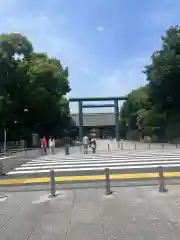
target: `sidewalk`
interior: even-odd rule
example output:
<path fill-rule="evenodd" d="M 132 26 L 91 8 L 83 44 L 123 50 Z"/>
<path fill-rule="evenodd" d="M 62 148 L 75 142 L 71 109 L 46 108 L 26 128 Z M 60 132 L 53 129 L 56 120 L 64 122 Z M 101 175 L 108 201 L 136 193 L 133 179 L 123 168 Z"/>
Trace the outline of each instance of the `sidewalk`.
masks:
<path fill-rule="evenodd" d="M 141 240 L 139 239 L 154 240 L 175 240 L 179 239 L 180 231 L 179 217 L 180 213 L 179 186 L 169 186 L 169 191 L 166 193 L 159 193 L 155 187 L 127 187 L 115 188 L 115 194 L 108 196 L 104 195 L 104 189 L 95 189 L 59 191 L 58 195 L 54 198 L 48 198 L 47 192 L 42 192 L 38 191 L 34 192 L 1 193 L 0 204 L 0 240 L 43 240 L 47 239 L 58 240 L 119 240 Z"/>

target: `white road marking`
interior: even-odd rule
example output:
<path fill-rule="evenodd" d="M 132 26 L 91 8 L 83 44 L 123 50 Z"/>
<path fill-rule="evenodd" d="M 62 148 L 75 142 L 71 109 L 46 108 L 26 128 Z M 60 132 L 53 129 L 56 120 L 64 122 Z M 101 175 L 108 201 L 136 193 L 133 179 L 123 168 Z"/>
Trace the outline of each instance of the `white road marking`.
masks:
<path fill-rule="evenodd" d="M 94 154 L 90 153 L 86 155 L 79 153 L 69 155 L 65 155 L 61 153 L 55 155 L 51 155 L 43 156 L 25 163 L 19 167 L 8 173 L 8 175 L 24 175 L 42 173 L 48 173 L 52 168 L 57 172 L 72 172 L 95 171 L 103 170 L 107 167 L 112 170 L 139 169 L 148 169 L 157 167 L 161 165 L 164 167 L 180 167 L 180 149 L 166 149 L 168 150 L 160 149 L 155 149 L 151 150 L 147 149 L 148 150 L 126 152 L 122 151 L 114 152 L 106 151 L 99 153 Z"/>

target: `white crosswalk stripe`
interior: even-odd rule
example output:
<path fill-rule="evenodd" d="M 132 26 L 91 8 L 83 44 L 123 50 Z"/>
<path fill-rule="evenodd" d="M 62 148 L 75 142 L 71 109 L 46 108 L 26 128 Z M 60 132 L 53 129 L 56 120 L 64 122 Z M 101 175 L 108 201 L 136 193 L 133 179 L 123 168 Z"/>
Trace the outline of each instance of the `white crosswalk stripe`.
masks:
<path fill-rule="evenodd" d="M 104 170 L 105 168 L 109 168 L 113 170 L 132 169 L 145 169 L 154 168 L 160 166 L 167 167 L 180 167 L 180 149 L 153 149 L 149 150 L 139 150 L 109 151 L 102 151 L 95 154 L 90 153 L 86 155 L 80 153 L 76 153 L 66 156 L 61 153 L 54 155 L 49 155 L 40 157 L 32 160 L 26 163 L 6 174 L 11 175 L 22 175 L 48 173 L 52 169 L 59 173 L 72 172 L 95 171 Z"/>

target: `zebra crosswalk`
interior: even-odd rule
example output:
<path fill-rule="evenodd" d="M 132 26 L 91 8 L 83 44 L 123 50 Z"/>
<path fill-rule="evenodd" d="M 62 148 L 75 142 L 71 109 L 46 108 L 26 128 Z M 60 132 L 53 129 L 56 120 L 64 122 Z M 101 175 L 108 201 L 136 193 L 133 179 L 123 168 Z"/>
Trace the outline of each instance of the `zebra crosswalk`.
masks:
<path fill-rule="evenodd" d="M 151 150 L 139 150 L 109 151 L 102 151 L 95 154 L 90 153 L 86 155 L 79 153 L 74 153 L 70 155 L 65 155 L 60 153 L 53 155 L 42 156 L 36 159 L 33 159 L 10 172 L 7 173 L 8 176 L 22 177 L 26 176 L 30 176 L 47 175 L 49 171 L 53 169 L 57 175 L 63 176 L 64 175 L 93 175 L 101 173 L 105 168 L 109 168 L 113 171 L 118 172 L 131 171 L 148 172 L 161 165 L 165 168 L 176 168 L 180 167 L 180 149 L 153 149 Z"/>

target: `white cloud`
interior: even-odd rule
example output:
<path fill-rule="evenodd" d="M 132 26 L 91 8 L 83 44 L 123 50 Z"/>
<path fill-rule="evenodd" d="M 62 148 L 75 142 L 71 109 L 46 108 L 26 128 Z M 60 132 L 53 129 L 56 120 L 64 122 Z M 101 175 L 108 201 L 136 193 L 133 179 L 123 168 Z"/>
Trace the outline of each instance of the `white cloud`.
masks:
<path fill-rule="evenodd" d="M 160 28 L 159 27 L 163 29 L 164 30 L 165 30 L 171 26 L 174 25 L 176 25 L 178 21 L 177 20 L 177 15 L 172 13 L 171 11 L 165 10 L 161 10 L 159 11 L 155 11 L 151 14 L 150 18 L 150 22 L 154 25 L 153 26 Z"/>
<path fill-rule="evenodd" d="M 163 5 L 161 2 L 157 2 L 156 7 L 153 11 L 149 12 L 149 14 L 145 16 L 150 22 L 153 26 L 158 27 L 162 27 L 160 28 L 166 29 L 172 25 L 177 25 L 175 24 L 179 23 L 179 14 L 180 4 L 179 0 L 169 1 L 171 0 L 164 0 L 163 3 Z"/>
<path fill-rule="evenodd" d="M 3 31 L 19 31 L 29 33 L 33 32 L 32 33 L 37 36 L 38 34 L 43 32 L 45 34 L 49 32 L 49 34 L 54 30 L 57 25 L 60 27 L 66 23 L 66 19 L 62 16 L 55 19 L 54 20 L 52 16 L 51 18 L 44 15 L 32 15 L 34 14 L 22 17 L 14 15 L 8 16 L 4 19 L 3 20 L 3 24 L 1 24 L 0 29 L 1 33 Z M 56 26 L 55 27 L 54 25 L 54 21 L 56 22 Z"/>
<path fill-rule="evenodd" d="M 39 15 L 35 14 L 31 11 L 26 15 L 17 14 L 15 10 L 12 14 L 6 13 L 2 20 L 0 15 L 1 22 L 0 29 L 0 33 L 9 32 L 18 32 L 26 36 L 32 43 L 34 47 L 35 51 L 39 51 L 42 52 L 46 51 L 50 57 L 56 57 L 62 61 L 64 66 L 69 66 L 69 78 L 70 84 L 73 90 L 78 88 L 81 81 L 78 75 L 88 75 L 89 73 L 88 67 L 91 65 L 91 57 L 89 53 L 84 49 L 83 45 L 78 42 L 76 42 L 73 38 L 69 36 L 65 26 L 67 22 L 67 18 L 62 14 L 58 16 L 50 16 L 44 12 L 40 12 Z M 0 7 L 3 2 L 0 1 Z M 10 1 L 13 3 L 13 0 Z M 74 107 L 77 109 L 77 106 Z"/>
<path fill-rule="evenodd" d="M 96 87 L 100 90 L 99 91 L 98 95 L 103 97 L 104 96 L 124 96 L 134 89 L 135 89 L 145 84 L 146 84 L 146 77 L 144 73 L 143 75 L 143 72 L 145 65 L 149 64 L 150 60 L 149 53 L 148 55 L 147 53 L 148 57 L 144 56 L 140 56 L 136 58 L 132 58 L 124 59 L 122 63 L 121 61 L 119 64 L 119 68 L 118 66 L 107 75 L 106 76 L 102 76 L 100 80 L 98 79 L 96 83 Z M 93 112 L 111 112 L 114 110 L 111 108 L 103 108 L 101 109 L 94 109 L 93 108 Z M 71 110 L 73 112 L 78 112 L 78 106 L 75 102 L 70 104 Z M 92 109 L 90 110 L 84 111 L 86 112 L 92 111 Z M 122 103 L 122 101 L 119 101 L 120 106 Z M 106 102 L 102 102 L 103 105 Z"/>
<path fill-rule="evenodd" d="M 38 16 L 37 19 L 38 20 L 42 22 L 42 23 L 45 22 L 43 23 L 48 24 L 50 21 L 50 19 L 46 16 L 41 15 L 43 16 Z"/>
<path fill-rule="evenodd" d="M 84 84 L 90 75 L 91 77 L 94 71 L 95 61 L 96 60 L 87 50 L 83 48 L 83 44 L 75 41 L 72 36 L 68 35 L 68 31 L 66 29 L 65 24 L 68 23 L 68 19 L 62 13 L 57 17 L 53 15 L 51 16 L 47 15 L 46 12 L 39 12 L 39 15 L 34 15 L 30 10 L 28 14 L 29 15 L 17 14 L 16 3 L 20 4 L 24 0 L 0 0 L 0 12 L 5 11 L 7 12 L 6 17 L 1 18 L 0 32 L 20 32 L 28 37 L 37 51 L 46 51 L 51 56 L 62 59 L 63 65 L 69 65 L 70 79 L 70 84 L 74 93 L 70 93 L 70 97 L 74 95 L 79 96 L 79 91 L 83 91 L 82 82 L 83 77 Z M 132 89 L 141 86 L 145 81 L 145 77 L 142 73 L 143 68 L 146 63 L 147 58 L 134 58 L 125 60 L 117 66 L 108 75 L 97 78 L 96 84 L 99 85 L 98 90 L 100 96 L 113 96 L 117 95 L 118 96 L 127 94 Z M 104 27 L 96 25 L 93 30 L 100 34 L 104 31 Z M 77 104 L 71 104 L 73 111 L 77 111 Z M 158 16 L 154 15 L 154 21 L 157 21 Z M 80 75 L 83 76 L 80 80 Z M 77 88 L 81 90 L 76 91 Z"/>
<path fill-rule="evenodd" d="M 17 0 L 0 0 L 0 6 L 2 7 L 6 7 L 9 6 L 7 7 L 14 5 L 16 1 Z"/>
<path fill-rule="evenodd" d="M 144 66 L 148 64 L 150 60 L 146 57 L 138 57 L 140 58 L 125 59 L 124 62 L 119 65 L 121 67 L 115 69 L 111 74 L 103 79 L 102 79 L 101 83 L 102 87 L 102 92 L 107 96 L 123 96 L 127 94 L 133 89 L 137 88 L 146 83 L 145 80 L 145 76 L 142 72 L 144 68 Z"/>
<path fill-rule="evenodd" d="M 41 14 L 41 15 L 28 14 L 28 16 L 18 16 L 14 15 L 8 16 L 4 18 L 2 23 L 0 26 L 0 32 L 19 32 L 26 36 L 32 43 L 36 51 L 45 51 L 51 56 L 59 58 L 63 61 L 64 64 L 70 67 L 74 64 L 74 68 L 78 69 L 82 68 L 81 71 L 88 75 L 88 71 L 87 67 L 84 67 L 88 58 L 86 53 L 84 53 L 83 46 L 80 45 L 67 35 L 64 25 L 67 23 L 67 18 L 62 15 L 55 18 L 52 16 L 51 18 Z"/>
<path fill-rule="evenodd" d="M 89 71 L 87 67 L 82 67 L 84 68 L 80 68 L 80 70 L 84 75 L 88 75 L 89 73 Z"/>
<path fill-rule="evenodd" d="M 172 23 L 173 17 L 171 13 L 166 11 L 155 11 L 155 13 L 154 11 L 152 15 L 151 18 L 152 16 L 152 21 L 159 26 L 159 25 L 165 27 L 168 25 L 170 25 Z"/>
<path fill-rule="evenodd" d="M 104 28 L 100 26 L 96 26 L 95 29 L 100 33 L 104 31 Z"/>

